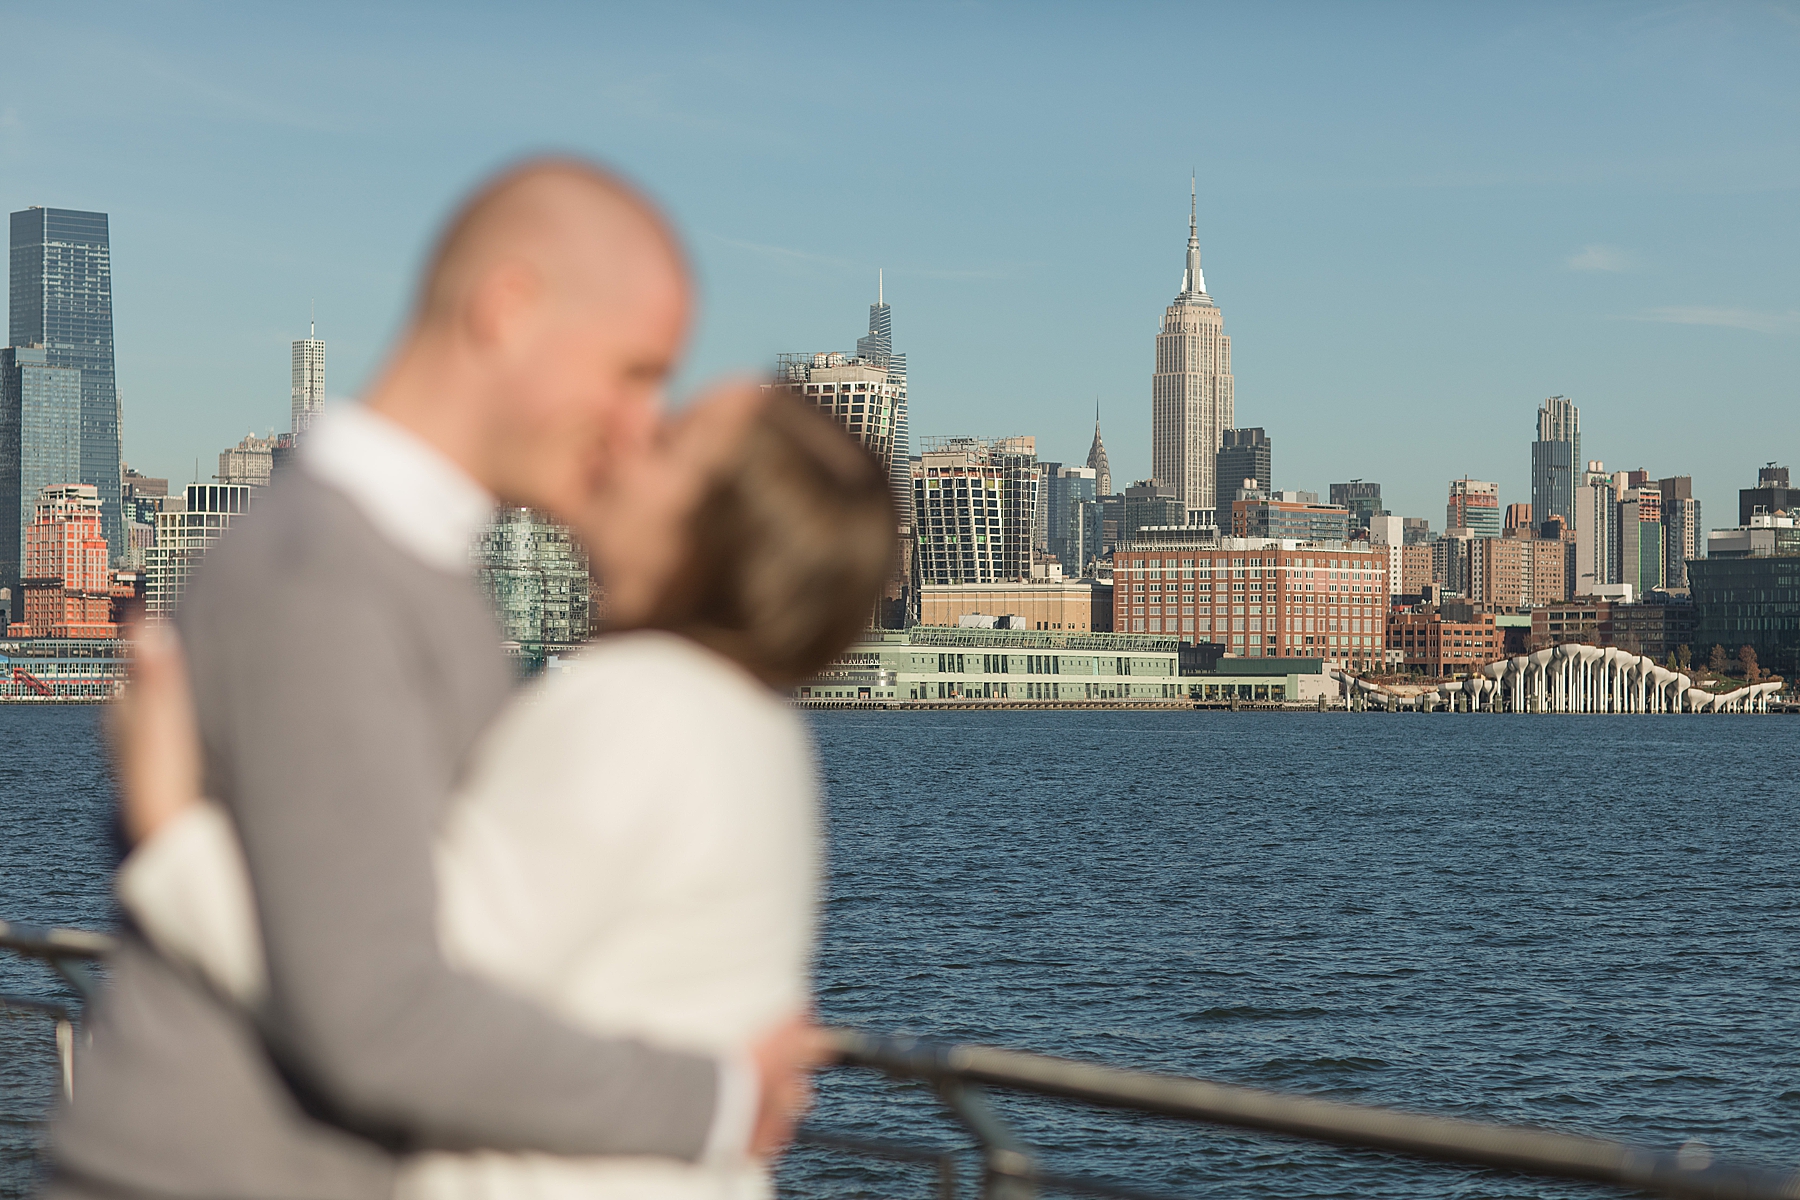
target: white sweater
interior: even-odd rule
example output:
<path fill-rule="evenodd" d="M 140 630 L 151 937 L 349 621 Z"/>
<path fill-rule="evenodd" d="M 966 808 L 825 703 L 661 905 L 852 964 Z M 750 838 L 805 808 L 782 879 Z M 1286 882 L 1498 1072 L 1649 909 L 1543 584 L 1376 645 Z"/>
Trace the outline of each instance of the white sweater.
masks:
<path fill-rule="evenodd" d="M 820 870 L 816 773 L 805 724 L 781 699 L 724 659 L 670 634 L 640 633 L 603 639 L 527 689 L 485 736 L 438 845 L 440 936 L 450 963 L 515 987 L 578 1026 L 602 1033 L 628 1033 L 676 1047 L 727 1054 L 806 1004 Z M 121 873 L 120 896 L 164 949 L 197 962 L 226 990 L 252 1003 L 261 991 L 261 962 L 248 913 L 249 895 L 230 828 L 214 813 L 181 823 L 136 852 Z M 770 1186 L 761 1167 L 731 1170 L 648 1159 L 582 1159 L 486 1152 L 418 1155 L 401 1174 L 401 1200 L 547 1200 L 767 1196 Z"/>

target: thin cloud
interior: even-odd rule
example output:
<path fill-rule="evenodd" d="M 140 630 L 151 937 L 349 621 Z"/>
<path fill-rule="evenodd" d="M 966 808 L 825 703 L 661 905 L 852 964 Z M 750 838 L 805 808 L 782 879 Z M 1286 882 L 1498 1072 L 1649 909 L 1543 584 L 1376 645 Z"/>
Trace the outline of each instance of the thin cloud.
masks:
<path fill-rule="evenodd" d="M 1007 268 L 965 269 L 943 269 L 897 266 L 864 262 L 777 245 L 746 241 L 702 230 L 704 235 L 722 244 L 787 263 L 865 273 L 875 271 L 879 267 L 898 278 L 905 277 L 956 280 L 980 280 L 1008 278 L 1013 272 Z"/>
<path fill-rule="evenodd" d="M 1739 308 L 1703 306 L 1676 306 L 1656 308 L 1634 319 L 1651 322 L 1734 328 L 1771 334 L 1800 332 L 1800 311 L 1768 312 Z"/>
<path fill-rule="evenodd" d="M 1631 268 L 1635 262 L 1628 252 L 1616 247 L 1598 244 L 1589 244 L 1565 260 L 1570 269 L 1580 271 L 1624 272 Z"/>

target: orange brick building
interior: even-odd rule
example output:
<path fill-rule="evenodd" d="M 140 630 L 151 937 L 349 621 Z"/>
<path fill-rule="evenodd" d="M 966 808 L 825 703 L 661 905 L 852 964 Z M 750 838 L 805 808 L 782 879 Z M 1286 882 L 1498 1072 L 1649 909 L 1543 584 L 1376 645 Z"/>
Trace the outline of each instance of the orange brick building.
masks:
<path fill-rule="evenodd" d="M 67 638 L 105 638 L 117 636 L 118 628 L 113 619 L 107 544 L 101 530 L 100 503 L 95 486 L 70 484 L 47 487 L 40 492 L 33 523 L 27 527 L 21 583 L 24 621 L 8 629 L 15 636 Z"/>
<path fill-rule="evenodd" d="M 1229 654 L 1250 657 L 1318 657 L 1372 668 L 1382 663 L 1388 601 L 1386 548 L 1367 545 L 1224 538 L 1215 543 L 1175 545 L 1140 542 L 1120 546 L 1114 556 L 1113 628 L 1116 633 L 1147 633 L 1176 637 L 1186 643 L 1215 642 Z"/>
<path fill-rule="evenodd" d="M 1393 612 L 1388 619 L 1387 638 L 1406 669 L 1432 676 L 1461 676 L 1503 656 L 1503 636 L 1492 613 L 1477 614 L 1468 622 L 1446 621 L 1438 610 L 1429 608 Z"/>

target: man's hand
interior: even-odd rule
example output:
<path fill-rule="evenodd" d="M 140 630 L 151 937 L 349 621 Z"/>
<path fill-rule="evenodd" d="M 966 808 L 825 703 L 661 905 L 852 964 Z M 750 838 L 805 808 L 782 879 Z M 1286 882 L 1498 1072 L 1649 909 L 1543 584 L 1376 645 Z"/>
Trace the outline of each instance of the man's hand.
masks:
<path fill-rule="evenodd" d="M 799 1120 L 810 1106 L 812 1097 L 811 1076 L 814 1070 L 832 1057 L 827 1035 L 804 1013 L 774 1027 L 749 1049 L 758 1072 L 760 1092 L 758 1113 L 749 1149 L 752 1157 L 771 1160 L 780 1155 L 790 1141 Z"/>
<path fill-rule="evenodd" d="M 119 788 L 121 820 L 128 840 L 135 846 L 151 838 L 169 822 L 200 801 L 200 749 L 185 661 L 176 634 L 167 626 L 145 624 L 133 629 L 134 657 L 129 686 L 112 707 L 108 724 Z"/>

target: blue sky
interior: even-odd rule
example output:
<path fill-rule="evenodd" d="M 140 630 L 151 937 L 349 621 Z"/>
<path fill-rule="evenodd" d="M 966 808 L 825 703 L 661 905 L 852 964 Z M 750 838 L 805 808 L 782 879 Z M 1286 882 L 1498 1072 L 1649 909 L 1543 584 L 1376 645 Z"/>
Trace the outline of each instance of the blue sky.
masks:
<path fill-rule="evenodd" d="M 1529 444 L 1540 399 L 1566 393 L 1582 407 L 1586 456 L 1694 479 L 1711 525 L 1732 523 L 1736 494 L 1763 461 L 1800 462 L 1800 5 L 1085 5 L 984 3 L 790 6 L 4 4 L 8 67 L 0 77 L 0 200 L 111 212 L 127 460 L 184 481 L 246 431 L 286 427 L 289 346 L 315 302 L 333 394 L 354 394 L 393 334 L 431 231 L 460 192 L 493 166 L 535 148 L 568 148 L 610 160 L 666 203 L 689 242 L 701 282 L 702 314 L 683 388 L 722 370 L 764 367 L 777 351 L 852 348 L 882 267 L 911 376 L 914 434 L 1036 434 L 1045 457 L 1081 460 L 1098 396 L 1117 479 L 1147 475 L 1153 332 L 1181 280 L 1189 169 L 1197 169 L 1206 278 L 1233 338 L 1238 424 L 1264 426 L 1275 441 L 1275 485 L 1319 490 L 1352 476 L 1382 481 L 1390 510 L 1442 523 L 1447 480 L 1464 474 L 1500 481 L 1503 502 L 1529 499 Z"/>

